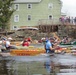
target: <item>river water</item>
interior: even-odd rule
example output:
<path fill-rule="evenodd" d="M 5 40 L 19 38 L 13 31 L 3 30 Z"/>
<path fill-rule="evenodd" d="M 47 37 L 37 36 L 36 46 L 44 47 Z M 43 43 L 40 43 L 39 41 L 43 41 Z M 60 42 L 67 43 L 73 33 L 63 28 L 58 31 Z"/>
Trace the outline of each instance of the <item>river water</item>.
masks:
<path fill-rule="evenodd" d="M 0 75 L 76 75 L 76 56 L 74 56 L 70 54 L 62 54 L 64 55 L 60 54 L 56 54 L 52 56 L 48 56 L 43 54 L 35 56 L 14 56 L 4 57 L 0 57 Z"/>

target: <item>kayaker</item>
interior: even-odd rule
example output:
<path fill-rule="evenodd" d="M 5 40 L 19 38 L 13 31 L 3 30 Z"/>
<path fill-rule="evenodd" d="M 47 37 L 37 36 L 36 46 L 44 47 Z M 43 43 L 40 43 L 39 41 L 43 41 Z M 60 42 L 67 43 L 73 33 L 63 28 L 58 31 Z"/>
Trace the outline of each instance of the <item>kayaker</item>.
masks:
<path fill-rule="evenodd" d="M 10 41 L 11 43 L 11 39 L 7 39 L 6 41 L 5 39 L 5 46 L 7 51 L 10 51 L 10 49 L 17 49 L 15 45 L 11 45 Z"/>
<path fill-rule="evenodd" d="M 56 48 L 53 46 L 54 40 L 53 38 L 48 39 L 48 37 L 45 41 L 45 47 L 46 53 L 54 53 L 54 52 Z"/>
<path fill-rule="evenodd" d="M 30 35 L 27 39 L 28 43 L 31 44 L 32 43 L 32 39 Z"/>
<path fill-rule="evenodd" d="M 29 46 L 30 43 L 29 43 L 27 38 L 25 38 L 22 44 L 22 46 Z"/>
<path fill-rule="evenodd" d="M 32 42 L 32 38 L 30 36 L 26 39 L 30 42 Z"/>
<path fill-rule="evenodd" d="M 68 37 L 63 37 L 62 41 L 60 42 L 65 44 L 68 43 Z"/>

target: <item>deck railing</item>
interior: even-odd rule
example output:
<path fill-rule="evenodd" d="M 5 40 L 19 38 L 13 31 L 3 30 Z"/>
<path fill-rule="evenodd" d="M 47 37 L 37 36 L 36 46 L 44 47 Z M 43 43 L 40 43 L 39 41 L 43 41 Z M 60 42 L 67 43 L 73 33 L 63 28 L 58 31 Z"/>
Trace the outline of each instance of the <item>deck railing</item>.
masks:
<path fill-rule="evenodd" d="M 67 20 L 62 21 L 59 19 L 41 19 L 38 21 L 38 25 L 76 25 L 76 23 L 75 22 L 70 20 L 70 22 Z"/>
<path fill-rule="evenodd" d="M 59 22 L 59 19 L 41 19 L 38 21 L 38 25 L 53 25 L 62 24 L 60 20 Z"/>

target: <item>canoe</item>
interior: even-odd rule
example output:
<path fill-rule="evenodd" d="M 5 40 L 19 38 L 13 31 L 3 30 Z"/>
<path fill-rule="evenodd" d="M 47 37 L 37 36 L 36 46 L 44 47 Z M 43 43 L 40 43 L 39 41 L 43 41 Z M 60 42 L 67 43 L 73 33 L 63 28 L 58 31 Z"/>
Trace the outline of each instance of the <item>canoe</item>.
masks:
<path fill-rule="evenodd" d="M 68 43 L 60 43 L 60 45 L 76 45 L 76 41 Z"/>
<path fill-rule="evenodd" d="M 16 56 L 33 56 L 43 53 L 45 53 L 45 50 L 27 50 L 23 49 L 25 50 L 19 49 L 13 49 L 15 50 L 11 50 L 10 53 L 11 55 Z"/>

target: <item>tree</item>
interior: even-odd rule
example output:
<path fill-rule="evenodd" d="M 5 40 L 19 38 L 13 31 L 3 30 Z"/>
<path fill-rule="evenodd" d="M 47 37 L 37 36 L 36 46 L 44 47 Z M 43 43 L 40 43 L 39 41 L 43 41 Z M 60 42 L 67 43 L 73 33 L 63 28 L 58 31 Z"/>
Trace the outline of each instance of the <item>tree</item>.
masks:
<path fill-rule="evenodd" d="M 5 30 L 10 27 L 9 26 L 8 24 L 10 21 L 11 16 L 15 10 L 13 9 L 11 9 L 12 3 L 14 0 L 0 0 L 0 27 L 4 30 Z"/>

